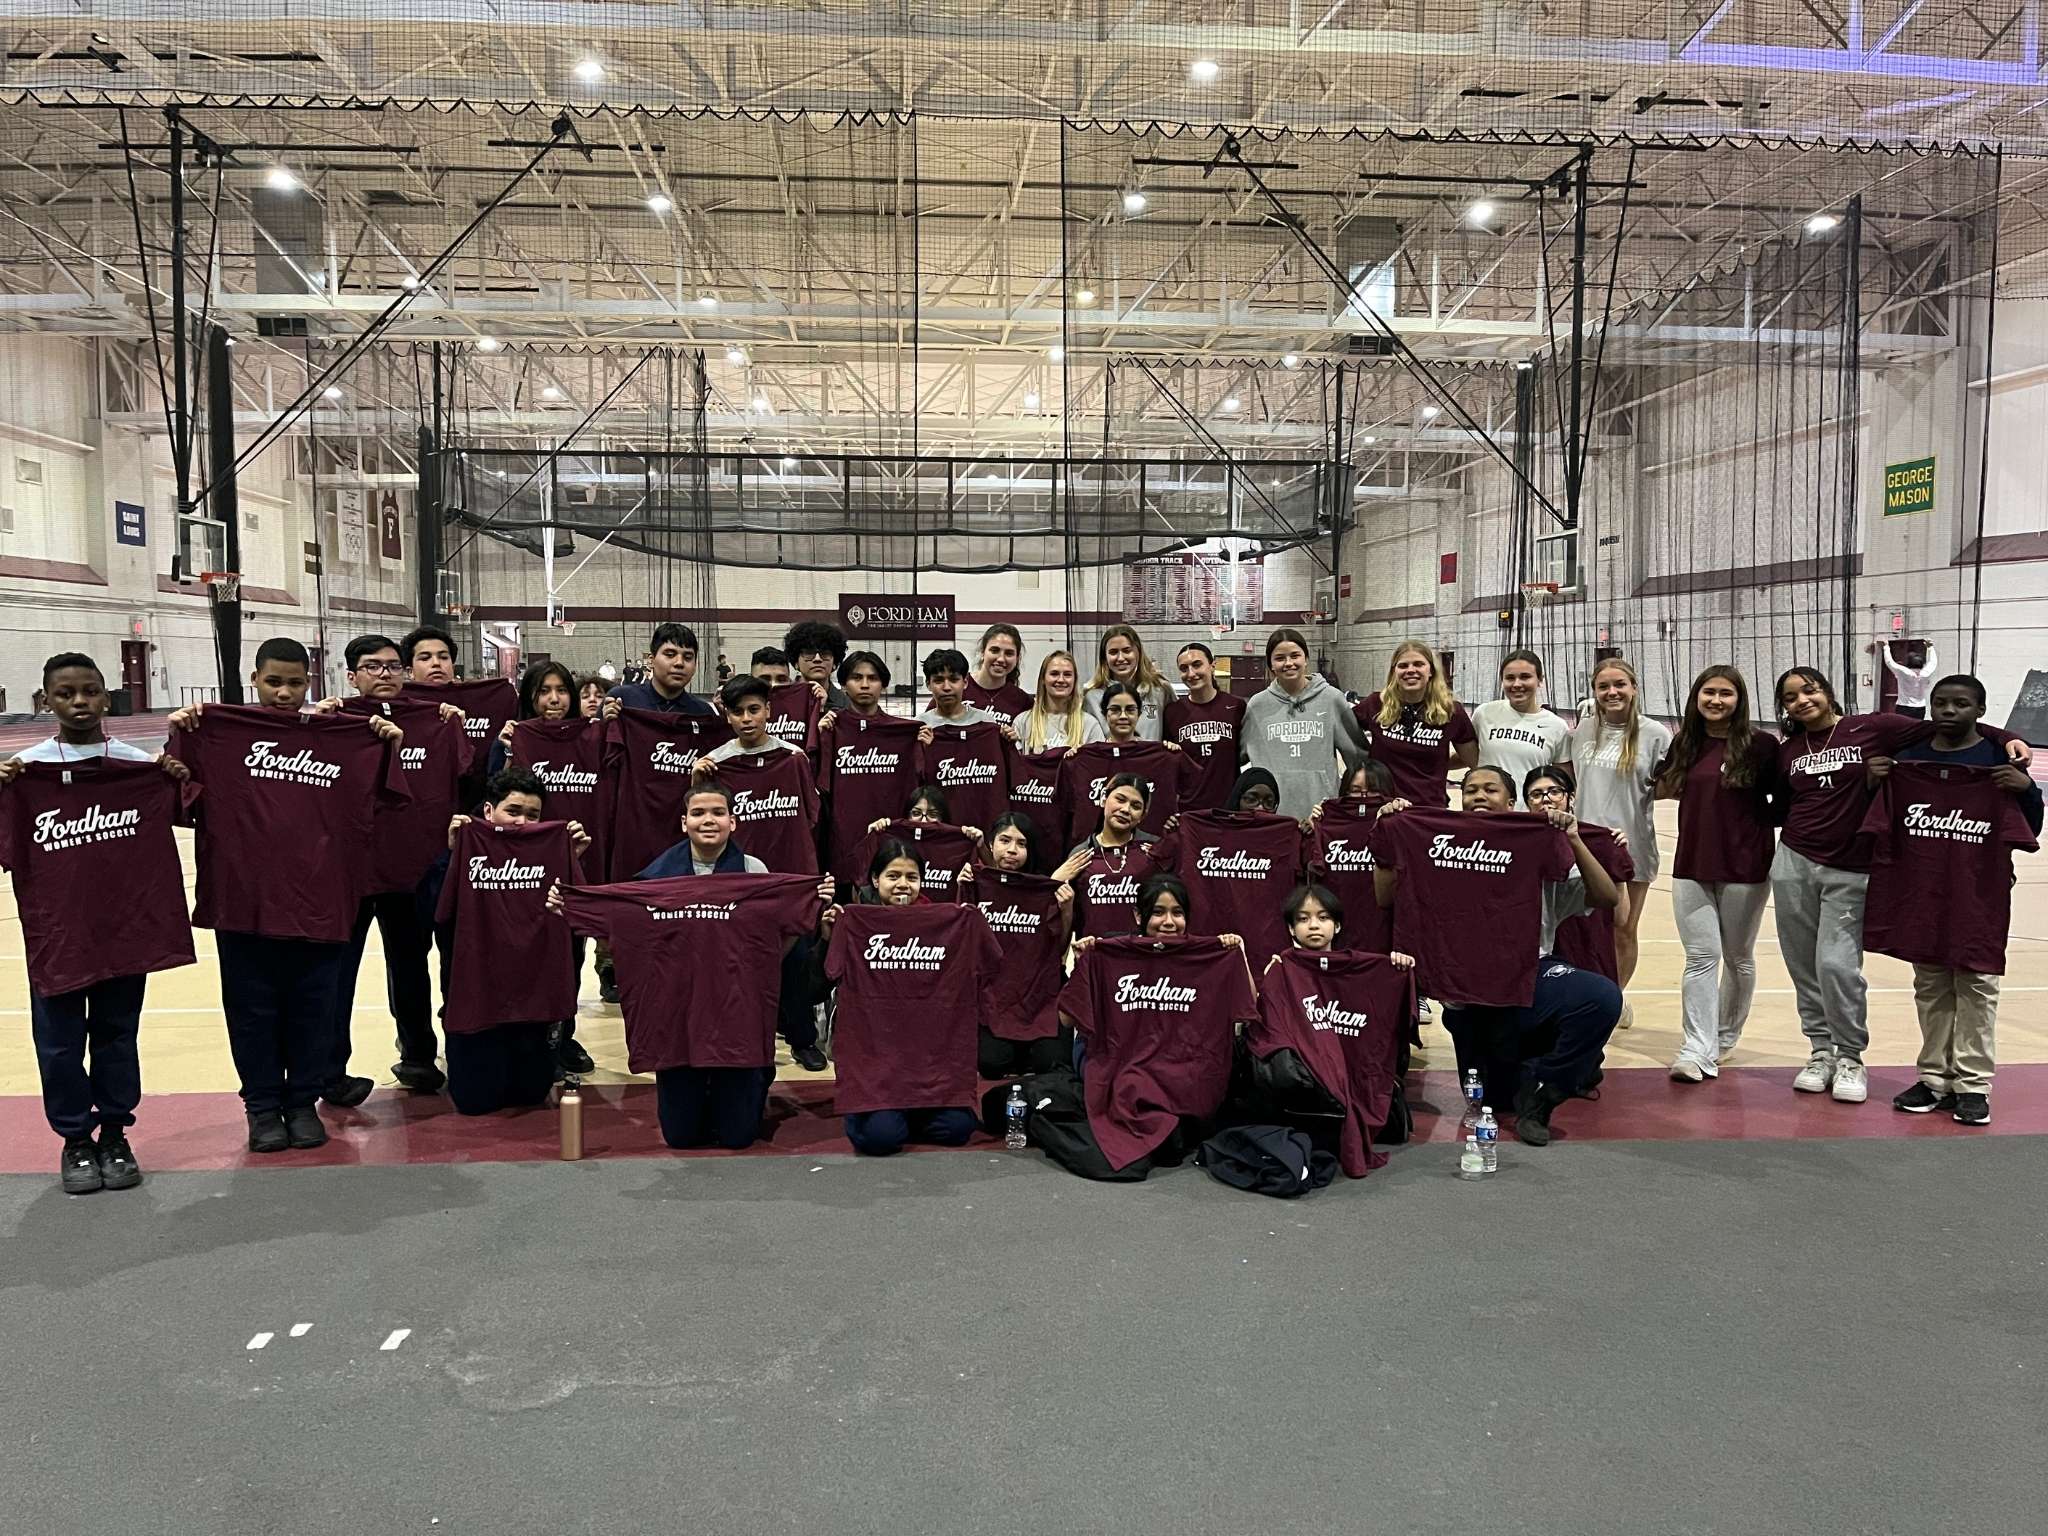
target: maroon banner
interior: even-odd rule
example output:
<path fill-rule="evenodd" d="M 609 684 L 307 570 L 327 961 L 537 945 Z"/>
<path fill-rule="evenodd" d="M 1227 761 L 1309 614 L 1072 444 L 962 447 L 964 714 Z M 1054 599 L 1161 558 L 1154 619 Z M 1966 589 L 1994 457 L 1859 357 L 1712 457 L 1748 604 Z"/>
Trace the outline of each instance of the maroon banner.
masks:
<path fill-rule="evenodd" d="M 952 643 L 955 636 L 955 597 L 951 594 L 877 594 L 841 593 L 839 600 L 839 614 L 844 631 L 851 640 L 904 640 Z"/>

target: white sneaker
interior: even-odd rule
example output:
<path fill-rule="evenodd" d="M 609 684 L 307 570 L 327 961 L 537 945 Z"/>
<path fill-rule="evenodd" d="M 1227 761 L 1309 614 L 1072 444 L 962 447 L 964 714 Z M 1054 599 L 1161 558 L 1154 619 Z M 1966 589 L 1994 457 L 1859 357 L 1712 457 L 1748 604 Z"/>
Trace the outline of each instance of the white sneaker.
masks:
<path fill-rule="evenodd" d="M 1625 1001 L 1618 1020 L 1617 1029 L 1631 1029 L 1634 1022 L 1632 1004 Z"/>
<path fill-rule="evenodd" d="M 1673 1061 L 1669 1070 L 1669 1076 L 1673 1081 L 1693 1083 L 1703 1082 L 1706 1075 L 1701 1066 L 1689 1058 L 1681 1057 Z"/>
<path fill-rule="evenodd" d="M 1832 1084 L 1832 1096 L 1836 1101 L 1846 1103 L 1864 1103 L 1868 1096 L 1867 1068 L 1860 1061 L 1842 1060 L 1836 1064 Z"/>
<path fill-rule="evenodd" d="M 1796 1091 L 1807 1093 L 1820 1093 L 1828 1090 L 1836 1069 L 1836 1063 L 1831 1054 L 1816 1053 L 1794 1078 L 1793 1086 Z"/>

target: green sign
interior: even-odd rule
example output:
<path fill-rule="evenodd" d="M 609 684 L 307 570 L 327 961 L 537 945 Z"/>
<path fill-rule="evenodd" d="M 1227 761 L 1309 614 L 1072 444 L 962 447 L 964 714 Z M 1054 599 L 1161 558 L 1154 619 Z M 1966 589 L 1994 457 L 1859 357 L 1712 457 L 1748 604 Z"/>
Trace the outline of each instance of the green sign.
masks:
<path fill-rule="evenodd" d="M 1884 484 L 1884 513 L 1886 517 L 1931 511 L 1935 504 L 1935 457 L 1928 457 L 1886 466 Z"/>

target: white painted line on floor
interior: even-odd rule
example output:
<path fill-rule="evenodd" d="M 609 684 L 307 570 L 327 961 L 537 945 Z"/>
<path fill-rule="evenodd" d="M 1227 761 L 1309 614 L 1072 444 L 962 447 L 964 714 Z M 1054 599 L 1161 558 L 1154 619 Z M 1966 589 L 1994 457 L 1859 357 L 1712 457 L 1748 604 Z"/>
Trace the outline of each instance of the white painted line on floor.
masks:
<path fill-rule="evenodd" d="M 267 1331 L 255 1333 L 244 1348 L 251 1351 L 263 1349 L 271 1342 L 274 1336 L 273 1332 Z"/>
<path fill-rule="evenodd" d="M 380 1350 L 386 1352 L 397 1350 L 412 1331 L 408 1328 L 400 1328 L 393 1330 L 380 1346 Z"/>
<path fill-rule="evenodd" d="M 309 1323 L 298 1323 L 293 1325 L 289 1331 L 289 1336 L 296 1339 L 304 1336 L 314 1326 Z"/>

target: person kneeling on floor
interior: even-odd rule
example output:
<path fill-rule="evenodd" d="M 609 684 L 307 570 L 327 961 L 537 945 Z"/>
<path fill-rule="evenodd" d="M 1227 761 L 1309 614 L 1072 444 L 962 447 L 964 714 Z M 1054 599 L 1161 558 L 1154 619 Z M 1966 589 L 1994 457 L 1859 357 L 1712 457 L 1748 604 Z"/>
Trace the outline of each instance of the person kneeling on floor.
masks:
<path fill-rule="evenodd" d="M 480 817 L 455 816 L 448 827 L 449 854 L 427 878 L 439 887 L 435 908 L 437 940 L 451 957 L 445 1015 L 447 1092 L 458 1113 L 471 1116 L 544 1102 L 555 1079 L 554 1024 L 574 1011 L 577 979 L 571 930 L 550 896 L 559 882 L 579 879 L 578 858 L 591 844 L 580 823 L 544 820 L 545 787 L 531 770 L 510 768 L 489 779 Z"/>
<path fill-rule="evenodd" d="M 1591 910 L 1618 907 L 1620 890 L 1580 834 L 1575 816 L 1559 807 L 1545 814 L 1568 843 L 1573 865 L 1564 879 L 1544 879 L 1541 890 L 1539 956 L 1531 1001 L 1525 1006 L 1445 1006 L 1442 1020 L 1457 1046 L 1460 1068 L 1479 1067 L 1489 1096 L 1503 1097 L 1512 1084 L 1517 1136 L 1529 1146 L 1547 1146 L 1552 1139 L 1551 1116 L 1567 1099 L 1587 1094 L 1600 1080 L 1604 1048 L 1620 1019 L 1623 997 L 1613 980 L 1562 962 L 1554 953 L 1559 924 Z M 1482 765 L 1469 769 L 1460 787 L 1465 816 L 1517 816 L 1515 786 L 1503 769 Z M 1373 873 L 1380 905 L 1394 907 L 1401 881 L 1425 876 L 1382 859 Z M 1463 924 L 1452 941 L 1458 945 L 1493 946 L 1501 941 L 1501 933 Z M 1381 810 L 1382 819 L 1403 813 L 1407 802 L 1395 800 Z"/>

